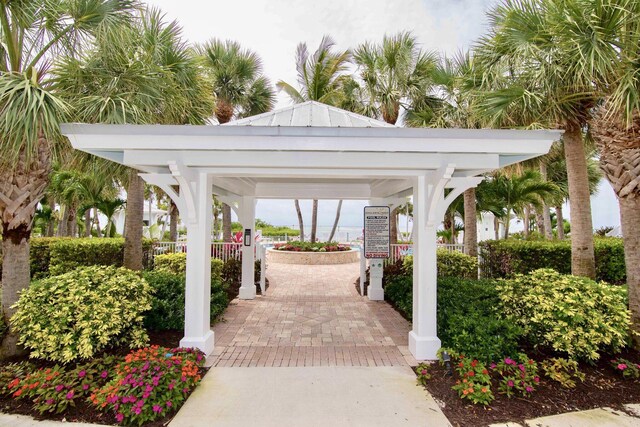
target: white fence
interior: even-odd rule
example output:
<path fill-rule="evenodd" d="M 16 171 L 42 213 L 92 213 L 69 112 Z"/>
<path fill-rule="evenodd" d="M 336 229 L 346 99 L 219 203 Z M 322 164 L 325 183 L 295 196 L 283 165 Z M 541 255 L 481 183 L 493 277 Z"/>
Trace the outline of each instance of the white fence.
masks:
<path fill-rule="evenodd" d="M 390 257 L 385 260 L 384 263 L 386 265 L 395 263 L 406 256 L 413 254 L 413 244 L 405 244 L 399 243 L 397 244 L 391 244 L 390 253 Z M 438 243 L 437 245 L 438 249 L 444 249 L 451 252 L 464 252 L 464 244 L 450 244 Z"/>
<path fill-rule="evenodd" d="M 241 253 L 242 243 L 220 242 L 213 242 L 211 245 L 211 250 L 212 258 L 220 259 L 225 262 L 230 259 L 241 259 Z M 178 242 L 155 242 L 153 245 L 153 256 L 169 253 L 186 253 L 187 249 L 186 241 L 180 241 Z"/>

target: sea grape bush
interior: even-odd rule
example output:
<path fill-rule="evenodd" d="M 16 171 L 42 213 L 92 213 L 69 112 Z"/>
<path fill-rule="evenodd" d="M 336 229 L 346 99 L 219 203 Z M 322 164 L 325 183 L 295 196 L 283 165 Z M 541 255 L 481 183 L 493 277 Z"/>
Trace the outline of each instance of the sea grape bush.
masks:
<path fill-rule="evenodd" d="M 538 385 L 540 381 L 538 374 L 538 369 L 537 362 L 529 358 L 524 354 L 519 354 L 517 358 L 513 359 L 509 357 L 504 358 L 496 364 L 492 364 L 490 367 L 497 375 L 498 379 L 498 390 L 510 398 L 516 395 L 528 396 L 533 392 Z"/>
<path fill-rule="evenodd" d="M 585 380 L 585 374 L 580 371 L 577 361 L 563 358 L 549 358 L 551 359 L 544 360 L 541 365 L 543 370 L 548 378 L 559 383 L 563 388 L 575 388 L 577 384 L 576 380 L 582 382 Z"/>
<path fill-rule="evenodd" d="M 114 378 L 91 395 L 90 400 L 101 410 L 111 412 L 118 423 L 140 425 L 163 417 L 179 408 L 193 389 L 197 386 L 201 379 L 199 368 L 204 364 L 204 355 L 197 350 L 183 348 L 167 349 L 156 345 L 129 353 L 123 361 L 116 366 Z"/>
<path fill-rule="evenodd" d="M 92 266 L 79 268 L 71 272 L 33 282 L 30 287 L 23 291 L 16 306 L 16 312 L 11 320 L 12 324 L 19 336 L 19 343 L 31 351 L 30 357 L 65 363 L 77 360 L 87 360 L 108 346 L 119 345 L 126 345 L 130 348 L 138 348 L 147 344 L 148 337 L 143 325 L 143 313 L 152 307 L 150 303 L 151 296 L 149 284 L 137 273 L 128 269 L 109 266 Z"/>

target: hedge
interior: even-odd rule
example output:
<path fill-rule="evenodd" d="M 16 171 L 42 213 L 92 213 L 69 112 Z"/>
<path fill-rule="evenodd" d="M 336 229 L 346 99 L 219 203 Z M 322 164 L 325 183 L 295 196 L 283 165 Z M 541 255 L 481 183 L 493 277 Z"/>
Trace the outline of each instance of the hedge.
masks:
<path fill-rule="evenodd" d="M 178 275 L 185 275 L 186 271 L 186 253 L 169 253 L 167 254 L 156 255 L 154 259 L 154 266 L 153 270 Z M 224 262 L 219 259 L 211 258 L 211 280 L 221 280 L 224 266 Z"/>
<path fill-rule="evenodd" d="M 510 278 L 517 274 L 525 274 L 541 268 L 550 268 L 560 273 L 571 274 L 571 241 L 535 241 L 511 240 L 484 241 L 479 244 L 481 264 L 481 278 Z M 614 284 L 622 284 L 626 282 L 626 272 L 624 258 L 624 248 L 622 239 L 616 238 L 596 238 L 594 242 L 596 265 L 596 280 Z"/>
<path fill-rule="evenodd" d="M 450 277 L 474 279 L 477 278 L 478 272 L 478 263 L 476 259 L 458 251 L 451 251 L 444 249 L 437 249 L 437 265 L 438 277 Z M 413 256 L 408 256 L 404 258 L 403 265 L 408 274 L 412 274 Z"/>
<path fill-rule="evenodd" d="M 119 267 L 123 265 L 124 247 L 124 238 L 80 238 L 58 237 L 39 237 L 30 239 L 30 263 L 31 277 L 35 280 L 68 272 L 80 266 L 99 265 L 109 265 Z M 150 268 L 152 241 L 144 239 L 143 244 L 143 263 L 146 268 Z M 0 253 L 0 278 L 2 273 L 2 257 Z"/>

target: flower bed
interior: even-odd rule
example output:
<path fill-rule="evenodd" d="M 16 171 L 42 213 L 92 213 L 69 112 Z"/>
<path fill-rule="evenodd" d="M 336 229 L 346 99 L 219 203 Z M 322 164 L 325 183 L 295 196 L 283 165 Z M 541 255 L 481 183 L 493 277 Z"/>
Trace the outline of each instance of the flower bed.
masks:
<path fill-rule="evenodd" d="M 279 251 L 300 252 L 333 252 L 348 251 L 352 249 L 348 246 L 342 245 L 336 242 L 317 242 L 313 243 L 309 242 L 290 242 L 275 245 L 274 249 Z"/>
<path fill-rule="evenodd" d="M 285 264 L 318 265 L 329 265 L 354 263 L 359 261 L 359 251 L 345 246 L 336 245 L 320 246 L 316 246 L 317 250 L 304 250 L 299 246 L 294 246 L 286 244 L 272 249 L 267 250 L 267 258 L 269 262 Z"/>
<path fill-rule="evenodd" d="M 85 363 L 49 366 L 44 365 L 38 366 L 31 362 L 23 362 L 6 365 L 0 368 L 0 401 L 5 412 L 28 414 L 48 419 L 64 419 L 72 421 L 97 422 L 103 424 L 144 425 L 163 425 L 177 411 L 200 381 L 203 371 L 204 356 L 196 350 L 178 348 L 168 349 L 157 345 L 133 351 L 125 356 L 106 355 Z"/>

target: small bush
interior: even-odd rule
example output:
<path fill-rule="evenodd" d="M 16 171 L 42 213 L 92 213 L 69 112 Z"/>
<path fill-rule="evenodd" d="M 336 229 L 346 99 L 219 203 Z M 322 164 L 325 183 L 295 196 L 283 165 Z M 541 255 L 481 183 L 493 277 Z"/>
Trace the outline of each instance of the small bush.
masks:
<path fill-rule="evenodd" d="M 618 359 L 611 361 L 611 366 L 626 379 L 640 379 L 640 364 L 636 364 L 626 359 L 618 358 Z"/>
<path fill-rule="evenodd" d="M 17 304 L 17 310 L 12 319 L 12 324 L 19 336 L 19 342 L 32 352 L 30 356 L 60 362 L 70 362 L 74 360 L 90 358 L 110 345 L 125 344 L 132 348 L 136 348 L 145 345 L 148 339 L 142 324 L 144 312 L 150 308 L 150 289 L 147 283 L 139 274 L 123 268 L 92 266 L 79 268 L 75 271 L 33 282 L 21 295 Z"/>
<path fill-rule="evenodd" d="M 513 279 L 500 281 L 497 287 L 500 298 L 502 310 L 507 317 L 522 328 L 525 336 L 532 345 L 547 347 L 566 354 L 571 358 L 594 360 L 599 358 L 599 352 L 605 350 L 619 351 L 627 344 L 630 328 L 630 315 L 627 305 L 626 289 L 620 286 L 598 283 L 586 278 L 562 274 L 550 269 L 541 269 L 526 275 L 518 275 Z"/>
<path fill-rule="evenodd" d="M 542 362 L 542 367 L 547 377 L 559 383 L 563 388 L 576 388 L 576 381 L 584 382 L 585 378 L 585 374 L 580 371 L 577 361 L 563 358 L 551 358 Z"/>
<path fill-rule="evenodd" d="M 153 291 L 153 296 L 151 300 L 151 310 L 145 315 L 144 326 L 151 330 L 176 330 L 184 328 L 185 308 L 185 274 L 172 274 L 162 270 L 158 271 L 143 272 L 143 276 Z M 217 277 L 211 283 L 210 320 L 213 323 L 221 316 L 227 307 L 229 302 L 226 291 Z"/>
<path fill-rule="evenodd" d="M 491 366 L 493 371 L 498 375 L 498 388 L 500 392 L 510 398 L 515 395 L 528 396 L 533 392 L 539 383 L 538 368 L 537 362 L 529 358 L 524 354 L 519 354 L 516 360 L 508 357 Z"/>
<path fill-rule="evenodd" d="M 481 262 L 481 276 L 485 278 L 509 278 L 517 274 L 526 274 L 540 268 L 550 268 L 564 274 L 571 274 L 571 242 L 567 240 L 563 241 L 548 241 L 544 240 L 528 241 L 509 239 L 508 240 L 484 241 L 479 244 Z M 595 238 L 594 243 L 596 266 L 596 280 L 614 284 L 623 284 L 626 280 L 626 271 L 624 257 L 624 247 L 622 239 L 616 238 Z"/>
<path fill-rule="evenodd" d="M 437 271 L 438 277 L 451 277 L 473 279 L 478 278 L 478 263 L 477 259 L 457 251 L 451 251 L 444 249 L 437 249 Z M 404 258 L 403 264 L 407 274 L 412 274 L 413 258 L 411 255 Z"/>
<path fill-rule="evenodd" d="M 491 389 L 491 378 L 488 370 L 483 363 L 475 359 L 461 355 L 456 357 L 452 357 L 452 360 L 456 360 L 455 370 L 460 378 L 452 388 L 458 392 L 460 398 L 469 400 L 473 403 L 487 405 L 495 399 Z"/>
<path fill-rule="evenodd" d="M 184 275 L 186 272 L 186 253 L 170 253 L 168 254 L 156 255 L 154 259 L 154 271 L 164 272 L 179 275 Z M 213 258 L 211 260 L 211 280 L 222 280 L 222 272 L 224 264 L 222 260 Z"/>
<path fill-rule="evenodd" d="M 50 253 L 49 274 L 54 276 L 69 272 L 79 267 L 95 265 L 120 267 L 123 265 L 124 249 L 124 238 L 75 238 L 73 239 L 58 239 L 51 243 L 49 249 Z M 148 256 L 151 246 L 151 242 L 145 239 L 143 246 L 145 265 L 148 264 Z"/>
<path fill-rule="evenodd" d="M 430 366 L 428 363 L 422 362 L 414 368 L 414 370 L 417 376 L 417 383 L 421 385 L 426 386 L 427 382 L 431 379 L 431 375 L 429 374 L 428 370 Z"/>

